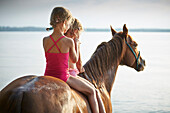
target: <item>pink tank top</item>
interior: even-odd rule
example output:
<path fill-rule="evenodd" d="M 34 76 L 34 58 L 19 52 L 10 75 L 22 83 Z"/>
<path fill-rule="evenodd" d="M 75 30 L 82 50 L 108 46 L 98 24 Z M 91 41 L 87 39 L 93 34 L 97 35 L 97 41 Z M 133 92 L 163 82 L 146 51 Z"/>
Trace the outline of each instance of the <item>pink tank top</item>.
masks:
<path fill-rule="evenodd" d="M 50 34 L 50 36 L 51 38 L 54 43 L 54 45 L 52 45 L 50 49 L 46 52 L 45 51 L 46 63 L 46 67 L 45 74 L 43 75 L 48 76 L 52 76 L 60 79 L 66 82 L 69 77 L 68 65 L 69 53 L 70 52 L 66 53 L 61 53 L 61 52 L 58 46 L 57 47 L 57 42 L 61 39 L 65 37 L 65 36 L 60 37 L 56 42 L 54 40 Z M 49 53 L 49 51 L 55 46 L 56 46 L 59 52 L 60 53 Z"/>

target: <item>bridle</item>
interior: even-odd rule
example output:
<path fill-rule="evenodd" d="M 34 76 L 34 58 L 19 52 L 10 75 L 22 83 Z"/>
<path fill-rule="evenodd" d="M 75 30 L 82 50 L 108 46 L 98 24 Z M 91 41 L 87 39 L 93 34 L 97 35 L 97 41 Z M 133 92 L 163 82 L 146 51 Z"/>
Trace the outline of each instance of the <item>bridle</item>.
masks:
<path fill-rule="evenodd" d="M 138 55 L 138 57 L 132 48 L 127 42 L 128 41 L 125 41 L 127 45 L 130 49 L 135 57 L 137 65 L 136 63 L 136 69 L 138 69 L 139 62 L 138 64 L 139 61 L 140 53 L 140 52 L 139 50 Z"/>
<path fill-rule="evenodd" d="M 130 49 L 135 57 L 136 61 L 136 68 L 138 71 L 139 65 L 138 67 L 139 63 L 138 64 L 140 56 L 140 51 L 138 51 L 138 57 L 132 48 L 127 42 L 125 38 L 125 41 L 127 45 Z M 121 36 L 117 35 L 118 37 L 123 38 Z"/>

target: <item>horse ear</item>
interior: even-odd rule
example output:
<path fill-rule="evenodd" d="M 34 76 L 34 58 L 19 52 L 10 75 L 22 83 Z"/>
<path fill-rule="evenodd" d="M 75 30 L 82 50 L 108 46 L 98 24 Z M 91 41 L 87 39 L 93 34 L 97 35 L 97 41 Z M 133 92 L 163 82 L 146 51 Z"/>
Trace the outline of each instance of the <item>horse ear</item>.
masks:
<path fill-rule="evenodd" d="M 116 35 L 114 34 L 117 33 L 112 27 L 111 24 L 110 26 L 112 34 L 112 36 Z"/>
<path fill-rule="evenodd" d="M 126 37 L 128 33 L 128 30 L 126 26 L 126 24 L 124 24 L 123 28 L 123 32 L 125 35 Z"/>

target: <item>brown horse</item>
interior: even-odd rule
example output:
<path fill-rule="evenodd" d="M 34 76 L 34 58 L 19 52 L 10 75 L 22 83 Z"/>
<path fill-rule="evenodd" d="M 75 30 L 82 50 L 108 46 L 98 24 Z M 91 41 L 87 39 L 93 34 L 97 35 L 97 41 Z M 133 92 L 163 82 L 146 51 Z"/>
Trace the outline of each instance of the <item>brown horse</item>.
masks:
<path fill-rule="evenodd" d="M 35 76 L 28 76 L 22 77 L 14 81 L 5 87 L 0 93 L 0 113 L 92 113 L 87 99 L 84 95 L 69 87 L 66 83 L 59 79 L 48 76 Z M 100 93 L 105 106 L 106 112 L 108 113 L 112 113 L 111 96 L 110 98 L 111 91 L 115 78 L 118 66 L 121 65 L 126 65 L 138 71 L 142 71 L 145 65 L 145 61 L 141 58 L 140 54 L 137 50 L 137 44 L 128 33 L 128 30 L 124 24 L 123 32 L 117 32 L 111 27 L 113 37 L 110 41 L 101 43 L 96 50 L 88 62 L 84 66 L 87 73 L 81 76 L 93 83 Z"/>

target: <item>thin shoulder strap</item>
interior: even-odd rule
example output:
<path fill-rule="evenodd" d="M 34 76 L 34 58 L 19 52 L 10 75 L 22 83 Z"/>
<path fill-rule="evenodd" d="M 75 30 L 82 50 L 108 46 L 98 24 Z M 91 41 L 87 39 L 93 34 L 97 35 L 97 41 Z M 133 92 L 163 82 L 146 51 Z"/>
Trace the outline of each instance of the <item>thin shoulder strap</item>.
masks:
<path fill-rule="evenodd" d="M 54 43 L 56 43 L 61 39 L 65 37 L 66 36 L 62 36 Z"/>
<path fill-rule="evenodd" d="M 58 46 L 57 47 L 57 42 L 61 39 L 65 37 L 65 36 L 60 37 L 56 42 L 54 40 L 50 34 L 50 37 L 54 43 L 49 49 L 47 52 L 48 52 L 56 45 L 57 48 L 60 53 L 61 53 L 61 52 Z"/>

